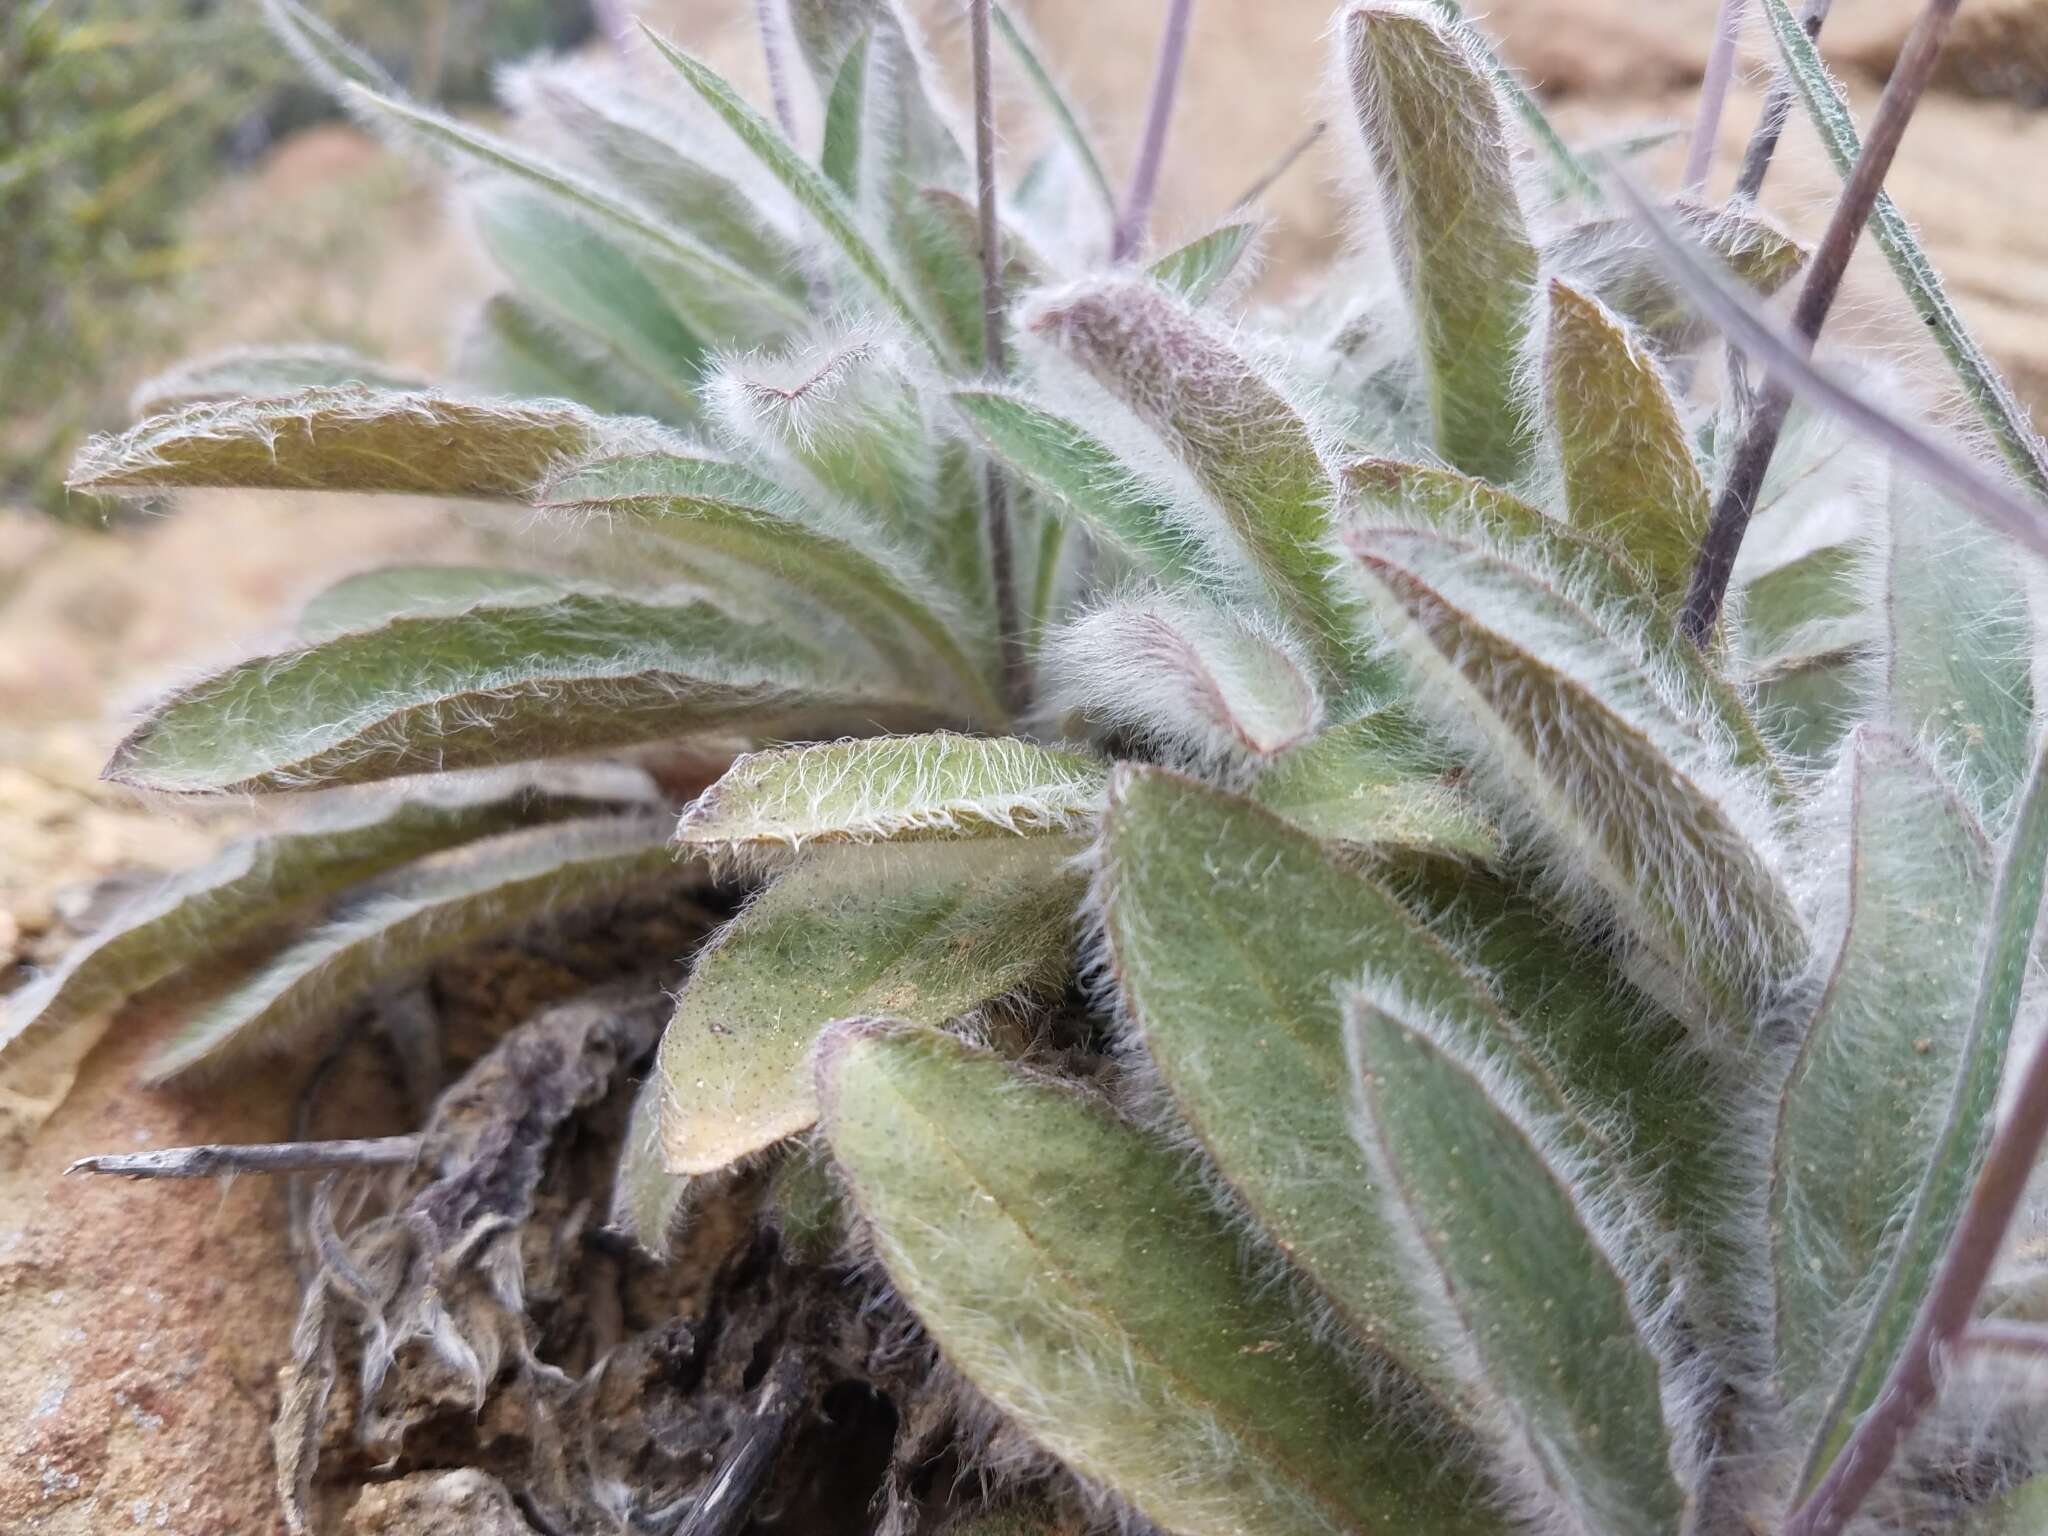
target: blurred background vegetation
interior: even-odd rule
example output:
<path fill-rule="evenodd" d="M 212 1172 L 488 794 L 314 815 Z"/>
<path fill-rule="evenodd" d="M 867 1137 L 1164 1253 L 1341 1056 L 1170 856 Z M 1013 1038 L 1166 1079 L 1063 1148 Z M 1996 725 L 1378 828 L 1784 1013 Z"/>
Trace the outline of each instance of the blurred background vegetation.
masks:
<path fill-rule="evenodd" d="M 87 431 L 122 425 L 137 360 L 175 356 L 193 291 L 236 255 L 200 213 L 215 179 L 251 165 L 278 139 L 335 112 L 265 29 L 254 0 L 0 0 L 0 500 L 67 513 L 60 480 L 73 443 Z M 592 30 L 589 0 L 329 0 L 320 9 L 419 95 L 460 104 L 486 101 L 495 64 L 540 50 L 574 46 Z M 76 510 L 96 522 L 100 508 Z"/>

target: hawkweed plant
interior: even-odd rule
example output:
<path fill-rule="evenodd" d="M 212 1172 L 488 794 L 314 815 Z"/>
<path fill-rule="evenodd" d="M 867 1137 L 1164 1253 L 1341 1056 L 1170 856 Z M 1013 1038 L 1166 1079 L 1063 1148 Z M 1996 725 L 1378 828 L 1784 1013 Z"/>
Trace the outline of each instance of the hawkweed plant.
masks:
<path fill-rule="evenodd" d="M 615 1073 L 644 1077 L 618 1159 L 614 1223 L 656 1257 L 688 1255 L 706 1205 L 753 1187 L 743 1212 L 817 1273 L 848 1277 L 894 1343 L 847 1364 L 896 1400 L 895 1460 L 865 1521 L 875 1529 L 1459 1533 L 2018 1532 L 2048 1506 L 2048 1268 L 2020 1216 L 2048 1115 L 2035 950 L 2048 838 L 2037 561 L 2048 549 L 2044 450 L 1881 188 L 1957 5 L 1930 0 L 1863 140 L 1811 43 L 1827 7 L 1758 0 L 1778 71 L 1733 200 L 1704 200 L 1741 7 L 1727 6 L 1680 197 L 1569 147 L 1451 3 L 1361 0 L 1334 16 L 1328 125 L 1355 171 L 1355 249 L 1280 302 L 1246 303 L 1259 222 L 1248 204 L 1171 250 L 1148 233 L 1193 6 L 1171 0 L 1134 173 L 1121 196 L 1027 32 L 992 0 L 964 6 L 971 111 L 953 113 L 928 50 L 890 0 L 763 0 L 773 114 L 651 31 L 632 77 L 570 61 L 515 72 L 503 136 L 413 102 L 293 0 L 266 0 L 276 30 L 367 126 L 446 168 L 498 273 L 447 382 L 411 381 L 338 353 L 246 352 L 193 365 L 148 391 L 148 420 L 82 454 L 72 484 L 95 495 L 207 486 L 409 493 L 508 506 L 508 564 L 377 570 L 313 598 L 290 641 L 169 693 L 116 749 L 108 777 L 161 796 L 257 796 L 276 824 L 149 898 L 11 1001 L 0 1067 L 30 1073 L 134 994 L 212 968 L 155 1074 L 225 1073 L 359 1029 L 446 957 L 625 899 L 745 891 L 669 1002 L 655 982 L 597 993 L 572 1019 L 585 1074 L 537 1073 L 526 1120 L 556 1127 Z M 418 1338 L 485 1388 L 507 1372 L 578 1391 L 519 1313 L 531 1255 L 423 1205 L 326 1237 L 279 1418 L 280 1490 L 299 1529 L 343 1339 L 374 1407 Z M 563 1529 L 739 1530 L 780 1444 L 825 1410 L 792 1345 L 731 1395 L 717 1468 L 678 1493 L 575 1474 L 527 1489 Z M 1813 349 L 1865 230 L 1880 244 L 1961 385 L 1946 416 L 1880 356 Z M 1810 251 L 1756 208 L 1772 149 L 1796 106 L 1845 175 L 1842 199 Z M 97 1158 L 123 1173 L 411 1166 L 435 1143 L 427 1136 Z M 993 53 L 998 39 L 1049 129 L 1037 159 L 999 164 Z M 711 763 L 709 787 L 675 806 L 676 762 Z"/>

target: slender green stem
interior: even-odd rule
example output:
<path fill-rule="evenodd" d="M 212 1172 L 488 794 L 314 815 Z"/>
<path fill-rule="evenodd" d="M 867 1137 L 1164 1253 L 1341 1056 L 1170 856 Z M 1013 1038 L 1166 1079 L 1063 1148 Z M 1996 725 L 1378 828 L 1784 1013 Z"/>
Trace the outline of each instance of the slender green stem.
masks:
<path fill-rule="evenodd" d="M 1929 0 L 1907 41 L 1880 102 L 1872 128 L 1807 271 L 1792 317 L 1794 341 L 1809 354 L 1838 293 L 1856 244 L 1868 222 L 1897 149 L 1931 76 L 1960 0 Z M 1789 411 L 1791 392 L 1785 381 L 1768 380 L 1732 459 L 1694 573 L 1681 617 L 1682 628 L 1696 643 L 1704 643 L 1715 627 L 1737 555 Z"/>
<path fill-rule="evenodd" d="M 1134 256 L 1145 238 L 1163 161 L 1166 141 L 1191 28 L 1193 0 L 1170 0 L 1142 143 L 1126 198 L 1114 232 L 1111 255 L 1113 261 L 1122 262 Z"/>
<path fill-rule="evenodd" d="M 970 15 L 979 239 L 982 271 L 982 310 L 985 370 L 998 380 L 1007 373 L 1002 238 L 997 206 L 994 107 L 991 50 L 991 0 L 971 0 Z M 1024 677 L 1022 642 L 1011 542 L 1007 483 L 993 456 L 985 463 L 984 493 L 992 577 L 997 612 L 998 640 L 1007 700 L 1013 710 L 1021 706 Z"/>

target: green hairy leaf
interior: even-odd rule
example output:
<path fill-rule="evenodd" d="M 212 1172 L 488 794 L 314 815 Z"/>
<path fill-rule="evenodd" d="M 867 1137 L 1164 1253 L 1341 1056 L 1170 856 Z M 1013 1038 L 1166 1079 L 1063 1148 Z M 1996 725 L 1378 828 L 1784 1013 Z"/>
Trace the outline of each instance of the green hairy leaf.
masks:
<path fill-rule="evenodd" d="M 738 464 L 677 452 L 651 452 L 589 461 L 556 474 L 536 495 L 540 508 L 555 515 L 578 520 L 626 518 L 642 522 L 698 565 L 706 583 L 716 589 L 724 572 L 735 568 L 774 581 L 804 610 L 831 616 L 872 648 L 898 677 L 922 684 L 940 680 L 962 696 L 962 712 L 998 721 L 1002 714 L 984 670 L 963 651 L 952 629 L 906 575 L 882 563 L 862 546 L 879 543 L 850 521 L 841 528 L 809 526 L 805 509 L 768 480 Z"/>
<path fill-rule="evenodd" d="M 431 389 L 427 381 L 336 347 L 322 346 L 235 347 L 185 362 L 141 385 L 129 399 L 130 413 L 139 418 L 165 415 L 199 404 L 251 398 L 274 398 L 297 395 L 308 389 L 354 386 L 383 393 L 416 393 Z"/>
<path fill-rule="evenodd" d="M 55 1026 L 107 1011 L 179 971 L 198 969 L 295 914 L 317 906 L 342 890 L 442 849 L 532 823 L 655 799 L 652 785 L 634 769 L 590 769 L 506 782 L 420 786 L 402 794 L 386 792 L 327 808 L 297 823 L 238 840 L 207 863 L 172 877 L 113 913 L 99 932 L 72 949 L 63 964 L 8 998 L 0 1051 L 30 1030 Z"/>
<path fill-rule="evenodd" d="M 2039 746 L 2002 852 L 1986 924 L 1974 1000 L 1943 1125 L 1921 1172 L 1907 1220 L 1897 1236 L 1862 1334 L 1819 1424 L 1801 1481 L 1802 1491 L 1810 1490 L 1839 1453 L 1853 1424 L 1874 1402 L 1908 1336 L 1972 1188 L 1994 1128 L 1998 1096 L 2041 913 L 2044 880 L 2048 880 L 2048 742 Z"/>
<path fill-rule="evenodd" d="M 636 1092 L 612 1188 L 611 1221 L 649 1253 L 665 1261 L 670 1255 L 679 1220 L 693 1186 L 689 1176 L 668 1172 L 661 1155 L 660 1118 L 663 1091 L 658 1074 L 648 1078 Z"/>
<path fill-rule="evenodd" d="M 1538 262 L 1516 191 L 1509 133 L 1494 84 L 1464 26 L 1437 21 L 1429 8 L 1393 0 L 1351 7 L 1343 16 L 1343 57 L 1356 118 L 1373 162 L 1395 263 L 1415 315 L 1439 453 L 1453 466 L 1489 480 L 1511 479 L 1523 460 L 1526 436 L 1515 380 Z"/>
<path fill-rule="evenodd" d="M 1432 1340 L 1378 1192 L 1351 1137 L 1338 986 L 1369 971 L 1432 1001 L 1474 1034 L 1519 1057 L 1512 1067 L 1546 1103 L 1562 1111 L 1555 1086 L 1479 981 L 1395 899 L 1307 836 L 1244 801 L 1160 770 L 1125 767 L 1115 778 L 1104 826 L 1100 896 L 1108 963 L 1134 1030 L 1188 1125 L 1265 1234 L 1323 1290 L 1357 1341 L 1452 1406 L 1463 1405 L 1465 1384 Z"/>
<path fill-rule="evenodd" d="M 1202 304 L 1231 279 L 1255 243 L 1259 226 L 1247 220 L 1225 225 L 1182 246 L 1150 264 L 1147 274 L 1166 287 L 1176 291 L 1191 304 Z"/>
<path fill-rule="evenodd" d="M 754 272 L 635 203 L 569 170 L 497 137 L 431 111 L 352 85 L 345 94 L 345 104 L 372 123 L 422 146 L 455 169 L 515 181 L 609 233 L 632 242 L 674 264 L 709 295 L 718 295 L 732 312 L 723 318 L 743 335 L 803 323 L 802 305 L 780 284 L 779 274 Z"/>
<path fill-rule="evenodd" d="M 281 398 L 201 403 L 143 423 L 118 437 L 96 437 L 82 448 L 70 474 L 70 488 L 96 493 L 191 487 L 376 492 L 523 501 L 557 460 L 592 453 L 609 440 L 651 437 L 654 432 L 642 424 L 611 422 L 564 403 L 480 402 L 424 393 L 389 393 L 347 386 L 313 389 Z"/>
<path fill-rule="evenodd" d="M 492 567 L 464 566 L 402 566 L 374 569 L 337 581 L 310 599 L 300 611 L 294 630 L 297 640 L 308 643 L 375 628 L 395 618 L 456 615 L 478 606 L 549 602 L 571 594 L 574 584 L 553 576 Z"/>
<path fill-rule="evenodd" d="M 1005 5 L 994 4 L 992 12 L 996 27 L 1045 105 L 1057 131 L 1080 166 L 1108 221 L 1114 222 L 1120 205 L 1092 141 L 1067 97 L 1041 59 L 1037 49 Z"/>
<path fill-rule="evenodd" d="M 1167 503 L 1110 449 L 1082 427 L 1021 396 L 992 390 L 955 390 L 950 399 L 996 455 L 1077 520 L 1094 537 L 1133 564 L 1171 584 L 1195 579 L 1200 563 L 1186 531 L 1175 520 Z"/>
<path fill-rule="evenodd" d="M 1576 878 L 1603 894 L 1621 925 L 1670 975 L 1703 990 L 1701 996 L 1668 999 L 1721 1039 L 1748 1040 L 1757 1010 L 1804 960 L 1805 933 L 1769 855 L 1771 832 L 1756 786 L 1736 768 L 1728 748 L 1700 731 L 1709 716 L 1701 698 L 1669 695 L 1674 679 L 1660 666 L 1654 676 L 1628 637 L 1559 586 L 1473 545 L 1425 531 L 1358 526 L 1343 537 L 1382 624 L 1414 674 L 1418 704 L 1478 749 L 1483 779 L 1503 812 L 1523 817 Z"/>
<path fill-rule="evenodd" d="M 1709 493 L 1692 451 L 1686 424 L 1658 363 L 1607 310 L 1559 279 L 1549 282 L 1549 323 L 1543 357 L 1545 400 L 1561 468 L 1566 512 L 1574 525 L 1621 548 L 1647 574 L 1662 605 L 1673 611 L 1682 602 L 1710 516 Z"/>
<path fill-rule="evenodd" d="M 1273 602 L 1299 627 L 1328 674 L 1343 679 L 1355 668 L 1348 617 L 1324 540 L 1336 487 L 1309 425 L 1274 383 L 1220 331 L 1149 282 L 1111 276 L 1060 292 L 1029 311 L 1024 325 L 1039 341 L 1131 411 L 1181 461 L 1213 506 L 1214 525 L 1199 531 L 1234 568 L 1249 563 Z"/>
<path fill-rule="evenodd" d="M 883 1011 L 920 1023 L 940 1025 L 1017 992 L 1058 984 L 1070 964 L 1073 914 L 1086 880 L 1071 864 L 1081 845 L 1072 837 L 1045 835 L 973 842 L 819 847 L 761 894 L 700 958 L 662 1043 L 656 1068 L 664 1093 L 661 1122 L 666 1165 L 673 1171 L 710 1174 L 814 1124 L 818 1109 L 809 1060 L 818 1036 L 833 1021 Z"/>
<path fill-rule="evenodd" d="M 639 261 L 586 224 L 539 197 L 516 191 L 496 189 L 471 200 L 474 222 L 487 255 L 520 290 L 522 302 L 543 307 L 554 318 L 593 338 L 638 377 L 653 381 L 661 391 L 661 417 L 689 421 L 697 415 L 693 392 L 707 358 L 706 343 L 647 274 L 648 262 Z"/>
<path fill-rule="evenodd" d="M 1500 833 L 1456 783 L 1452 762 L 1405 711 L 1384 707 L 1324 731 L 1276 758 L 1249 791 L 1257 802 L 1318 839 L 1368 852 L 1395 848 L 1428 850 L 1488 861 L 1501 852 Z"/>
<path fill-rule="evenodd" d="M 1100 722 L 1137 730 L 1198 758 L 1271 757 L 1307 739 L 1320 725 L 1324 706 L 1306 653 L 1280 627 L 1250 611 L 1234 612 L 1193 599 L 1154 595 L 1108 600 L 1048 636 L 1040 657 L 1049 701 Z"/>
<path fill-rule="evenodd" d="M 1827 1387 L 1863 1322 L 1870 1276 L 1884 1270 L 1942 1126 L 1947 1086 L 1955 1080 L 1977 974 L 1980 937 L 1991 897 L 1991 851 L 1970 814 L 1921 755 L 1895 737 L 1867 731 L 1854 737 L 1841 770 L 1840 809 L 1817 829 L 1822 846 L 1845 840 L 1840 941 L 1780 1103 L 1770 1198 L 1779 1373 L 1796 1403 Z"/>
<path fill-rule="evenodd" d="M 1558 1132 L 1529 1111 L 1484 1064 L 1457 1058 L 1436 1038 L 1425 1008 L 1375 992 L 1348 1003 L 1345 1040 L 1355 1087 L 1357 1134 L 1407 1258 L 1435 1288 L 1436 1331 L 1509 1429 L 1504 1480 L 1589 1529 L 1681 1532 L 1691 1511 L 1680 1477 L 1691 1469 L 1662 1408 L 1665 1369 L 1635 1297 L 1630 1267 L 1646 1265 L 1642 1233 L 1619 1227 L 1603 1190 L 1557 1153 Z"/>
<path fill-rule="evenodd" d="M 400 87 L 374 60 L 341 37 L 330 25 L 295 0 L 261 0 L 265 22 L 315 79 L 332 94 L 340 95 L 347 84 L 352 82 L 386 94 L 398 95 Z"/>
<path fill-rule="evenodd" d="M 937 351 L 938 344 L 923 316 L 907 297 L 885 260 L 860 230 L 853 210 L 831 179 L 800 156 L 771 123 L 745 103 L 722 76 L 649 29 L 642 28 L 650 42 L 810 216 L 885 307 L 906 326 L 912 335 Z"/>
<path fill-rule="evenodd" d="M 1440 1447 L 1363 1394 L 1346 1366 L 1309 1331 L 1273 1287 L 1255 1287 L 1239 1269 L 1236 1239 L 1182 1179 L 1178 1155 L 1071 1090 L 1024 1077 L 1006 1063 L 929 1032 L 838 1035 L 821 1060 L 827 1136 L 885 1266 L 952 1364 L 1040 1445 L 1162 1526 L 1192 1536 L 1303 1536 L 1342 1531 L 1496 1532 L 1506 1528 Z"/>
<path fill-rule="evenodd" d="M 768 731 L 780 724 L 827 730 L 892 720 L 908 723 L 927 711 L 845 681 L 821 657 L 763 627 L 740 623 L 707 603 L 657 606 L 612 594 L 578 592 L 552 601 L 479 604 L 453 614 L 396 615 L 377 627 L 241 663 L 164 700 L 116 750 L 106 775 L 117 782 L 159 791 L 205 793 L 291 790 L 570 755 L 716 729 Z"/>
<path fill-rule="evenodd" d="M 1904 734 L 1934 743 L 1945 756 L 1957 759 L 1960 780 L 1996 827 L 2024 785 L 2036 712 L 2031 664 L 2035 640 L 2023 570 L 2017 568 L 2009 547 L 1941 497 L 1895 469 L 1890 478 L 1885 559 L 1883 693 L 1892 726 Z"/>
<path fill-rule="evenodd" d="M 1621 317 L 1658 353 L 1666 356 L 1701 345 L 1714 334 L 1681 289 L 1676 286 L 1637 225 L 1627 215 L 1613 215 L 1576 224 L 1545 244 L 1545 269 L 1557 271 Z M 1664 205 L 1666 213 L 1678 228 L 1716 257 L 1738 281 L 1762 298 L 1776 293 L 1802 268 L 1807 250 L 1767 219 L 1741 207 L 1718 208 L 1681 198 Z"/>
<path fill-rule="evenodd" d="M 572 401 L 605 415 L 643 415 L 674 424 L 692 421 L 696 414 L 694 399 L 678 394 L 675 384 L 658 379 L 631 364 L 607 340 L 548 309 L 513 294 L 494 294 L 471 320 L 460 339 L 454 376 L 479 393 Z"/>
<path fill-rule="evenodd" d="M 804 746 L 744 755 L 685 812 L 676 836 L 682 846 L 711 853 L 794 852 L 817 843 L 873 843 L 920 839 L 940 840 L 1083 830 L 1098 809 L 1107 774 L 1099 761 L 1076 753 L 1046 749 L 1016 738 L 981 739 L 948 733 Z"/>
<path fill-rule="evenodd" d="M 819 165 L 824 174 L 849 202 L 857 205 L 860 200 L 867 73 L 867 52 L 871 33 L 861 35 L 847 52 L 826 99 L 823 139 Z"/>
<path fill-rule="evenodd" d="M 368 992 L 397 986 L 446 956 L 548 917 L 646 888 L 698 879 L 667 846 L 667 819 L 656 816 L 583 820 L 507 833 L 424 859 L 354 900 L 330 922 L 287 950 L 251 979 L 220 996 L 182 1026 L 149 1066 L 156 1082 L 288 1044 L 332 1020 Z"/>

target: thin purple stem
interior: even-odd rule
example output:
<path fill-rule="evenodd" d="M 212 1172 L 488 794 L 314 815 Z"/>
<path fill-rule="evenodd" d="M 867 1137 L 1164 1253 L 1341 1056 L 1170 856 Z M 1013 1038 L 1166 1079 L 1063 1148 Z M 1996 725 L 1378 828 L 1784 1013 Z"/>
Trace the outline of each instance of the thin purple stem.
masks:
<path fill-rule="evenodd" d="M 2009 1113 L 1998 1128 L 1944 1258 L 1909 1337 L 1885 1385 L 1825 1477 L 1785 1525 L 1784 1536 L 1837 1536 L 1891 1464 L 1901 1442 L 1938 1394 L 1942 1366 L 1967 1339 L 1974 1312 L 2048 1133 L 2048 1040 L 2041 1041 L 2030 1060 Z"/>
<path fill-rule="evenodd" d="M 998 379 L 1007 373 L 1003 245 L 997 205 L 994 91 L 992 74 L 991 0 L 971 0 L 970 10 L 978 227 L 982 272 L 982 311 L 985 369 Z M 1001 662 L 1007 699 L 1014 710 L 1022 707 L 1025 676 L 1010 530 L 1007 482 L 992 458 L 985 468 L 984 493 Z"/>
<path fill-rule="evenodd" d="M 1695 194 L 1705 188 L 1718 140 L 1719 130 L 1735 68 L 1737 51 L 1747 0 L 1721 0 L 1716 32 L 1703 75 L 1698 112 L 1683 173 L 1683 187 Z"/>
<path fill-rule="evenodd" d="M 1866 225 L 1898 147 L 1931 76 L 1960 0 L 1929 0 L 1907 41 L 1879 104 L 1874 121 L 1809 267 L 1792 315 L 1793 340 L 1809 355 L 1840 289 L 1853 251 Z M 1774 378 L 1767 381 L 1733 457 L 1693 574 L 1681 618 L 1684 633 L 1702 644 L 1715 628 L 1737 556 L 1792 401 L 1789 386 Z"/>
<path fill-rule="evenodd" d="M 1111 261 L 1123 262 L 1134 256 L 1145 238 L 1164 156 L 1165 146 L 1191 28 L 1193 0 L 1170 0 L 1140 152 L 1113 236 Z"/>
<path fill-rule="evenodd" d="M 756 16 L 762 45 L 771 100 L 776 119 L 785 137 L 794 145 L 797 134 L 795 114 L 782 47 L 781 33 L 776 21 L 774 0 L 756 0 Z"/>
<path fill-rule="evenodd" d="M 1793 105 L 1795 89 L 1788 70 L 1781 65 L 1772 76 L 1758 125 L 1749 142 L 1733 193 L 1733 201 L 1752 204 L 1757 198 Z M 1807 0 L 1799 14 L 1799 22 L 1811 40 L 1817 38 L 1831 7 L 1832 0 Z"/>

